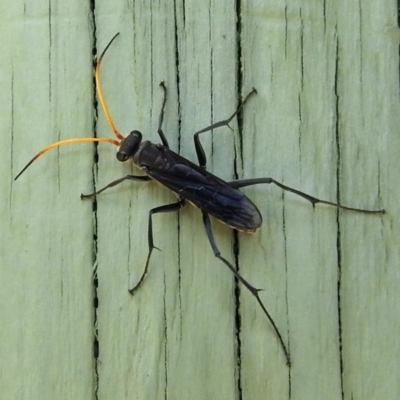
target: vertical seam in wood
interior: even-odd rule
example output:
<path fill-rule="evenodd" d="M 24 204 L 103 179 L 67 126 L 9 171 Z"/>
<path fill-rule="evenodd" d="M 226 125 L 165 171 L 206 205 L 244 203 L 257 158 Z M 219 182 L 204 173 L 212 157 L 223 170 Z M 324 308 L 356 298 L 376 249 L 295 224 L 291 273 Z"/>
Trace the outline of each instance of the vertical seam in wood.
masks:
<path fill-rule="evenodd" d="M 97 271 L 98 263 L 98 240 L 97 198 L 95 196 L 92 203 L 93 225 L 92 260 L 92 281 L 93 303 L 93 364 L 93 385 L 94 399 L 97 400 L 99 397 L 99 356 L 100 346 L 98 334 L 98 276 Z M 97 50 L 97 28 L 95 12 L 96 4 L 95 0 L 90 0 L 90 9 L 92 25 L 92 68 L 94 72 L 96 64 Z M 93 137 L 97 137 L 98 104 L 96 94 L 96 84 L 94 75 L 93 74 L 92 93 L 93 115 L 92 127 Z M 98 172 L 98 142 L 93 144 L 94 147 L 92 176 L 93 192 L 96 192 L 96 184 Z"/>
<path fill-rule="evenodd" d="M 241 359 L 242 355 L 241 330 L 240 298 L 241 294 L 241 289 L 237 278 L 235 276 L 234 281 L 235 315 L 236 354 L 237 361 L 236 364 L 236 381 L 238 397 L 238 400 L 243 400 Z M 242 101 L 243 77 L 242 52 L 241 39 L 242 41 L 242 7 L 241 0 L 236 0 L 236 69 L 237 95 L 238 101 Z M 240 159 L 240 165 L 243 166 L 243 122 L 242 113 L 240 112 L 237 116 L 238 135 L 239 141 L 238 152 L 236 144 L 234 147 L 234 178 L 239 179 L 238 166 L 238 156 Z M 237 271 L 239 271 L 239 263 L 240 245 L 238 232 L 234 230 L 233 233 L 233 242 L 234 264 Z"/>
<path fill-rule="evenodd" d="M 177 150 L 179 155 L 181 148 L 181 126 L 182 122 L 181 117 L 181 108 L 180 79 L 180 70 L 179 47 L 179 38 L 177 14 L 177 8 L 178 6 L 175 0 L 174 7 L 174 18 L 175 62 L 176 85 L 177 87 L 177 111 L 178 115 Z M 180 239 L 181 235 L 180 212 L 177 212 L 177 252 L 178 258 L 177 262 L 178 272 L 178 292 L 179 302 L 180 340 L 182 339 L 182 299 L 181 292 L 182 294 L 181 285 L 181 252 Z M 182 11 L 182 26 L 184 32 L 185 26 L 185 2 L 181 5 Z"/>
<path fill-rule="evenodd" d="M 344 400 L 344 371 L 343 348 L 342 325 L 341 294 L 342 261 L 341 254 L 341 237 L 340 214 L 339 208 L 336 213 L 337 230 L 336 239 L 337 263 L 337 297 L 338 319 L 338 334 L 340 375 L 341 397 Z M 340 188 L 340 183 L 341 175 L 340 177 L 341 163 L 340 140 L 340 115 L 339 92 L 339 40 L 337 36 L 337 27 L 335 27 L 336 37 L 336 52 L 335 75 L 335 79 L 334 86 L 336 102 L 335 103 L 335 109 L 336 119 L 335 134 L 337 159 L 336 178 L 336 201 L 339 205 L 341 203 Z"/>

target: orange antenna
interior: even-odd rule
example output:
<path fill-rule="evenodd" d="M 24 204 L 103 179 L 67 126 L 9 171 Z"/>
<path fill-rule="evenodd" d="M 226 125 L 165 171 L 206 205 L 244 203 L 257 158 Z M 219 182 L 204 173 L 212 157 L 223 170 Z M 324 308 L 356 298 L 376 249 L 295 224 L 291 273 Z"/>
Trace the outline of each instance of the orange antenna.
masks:
<path fill-rule="evenodd" d="M 97 63 L 95 70 L 95 74 L 96 88 L 98 96 L 101 106 L 103 110 L 108 123 L 111 129 L 114 133 L 117 138 L 121 140 L 125 137 L 117 130 L 114 124 L 110 114 L 102 92 L 100 81 L 100 68 L 102 60 L 106 52 L 112 43 L 119 34 L 119 31 L 111 40 L 106 47 L 100 56 Z"/>
<path fill-rule="evenodd" d="M 120 146 L 120 142 L 125 138 L 116 128 L 109 112 L 101 89 L 100 80 L 100 68 L 101 62 L 106 52 L 114 40 L 119 34 L 118 32 L 111 40 L 106 47 L 102 53 L 96 65 L 95 74 L 96 88 L 101 105 L 108 123 L 111 129 L 115 135 L 120 141 L 114 139 L 104 138 L 77 138 L 64 140 L 56 142 L 47 146 L 37 153 L 18 174 L 13 180 L 17 180 L 22 173 L 38 158 L 43 154 L 52 149 L 66 144 L 78 143 L 95 142 L 105 142 Z"/>
<path fill-rule="evenodd" d="M 105 138 L 77 138 L 73 139 L 69 139 L 60 141 L 47 146 L 37 153 L 27 164 L 19 173 L 13 180 L 17 180 L 22 173 L 38 158 L 43 154 L 48 151 L 54 148 L 62 145 L 74 143 L 97 142 L 106 142 L 119 146 L 120 144 L 117 140 Z"/>

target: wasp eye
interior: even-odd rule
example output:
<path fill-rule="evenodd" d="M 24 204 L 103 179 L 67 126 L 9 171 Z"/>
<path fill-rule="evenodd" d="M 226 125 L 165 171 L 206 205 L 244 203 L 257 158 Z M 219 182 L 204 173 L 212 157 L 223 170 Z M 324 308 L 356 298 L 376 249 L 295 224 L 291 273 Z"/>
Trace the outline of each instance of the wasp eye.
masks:
<path fill-rule="evenodd" d="M 123 162 L 128 160 L 128 158 L 129 158 L 127 153 L 122 151 L 118 151 L 116 154 L 116 158 L 120 161 Z"/>

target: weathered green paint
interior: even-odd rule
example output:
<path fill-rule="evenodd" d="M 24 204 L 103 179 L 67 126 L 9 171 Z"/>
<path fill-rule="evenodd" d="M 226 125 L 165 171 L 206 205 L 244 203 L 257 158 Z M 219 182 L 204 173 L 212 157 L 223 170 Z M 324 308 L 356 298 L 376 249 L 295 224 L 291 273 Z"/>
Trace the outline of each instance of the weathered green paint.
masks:
<path fill-rule="evenodd" d="M 0 296 L 0 397 L 10 399 L 252 399 L 324 399 L 399 399 L 399 253 L 398 156 L 400 149 L 398 63 L 399 36 L 393 2 L 335 3 L 301 2 L 296 5 L 249 1 L 241 3 L 241 32 L 237 33 L 235 2 L 186 1 L 182 3 L 128 2 L 96 2 L 94 15 L 83 1 L 22 3 L 6 1 L 0 8 L 2 55 L 0 59 L 1 104 L 0 125 L 4 153 L 0 160 L 1 187 Z M 162 94 L 158 85 L 163 79 L 169 88 L 164 129 L 172 147 L 194 161 L 193 132 L 232 113 L 237 102 L 238 67 L 242 73 L 240 93 L 246 94 L 255 86 L 259 94 L 250 100 L 243 114 L 242 143 L 234 121 L 234 132 L 224 128 L 203 137 L 211 171 L 228 180 L 234 177 L 235 162 L 240 178 L 269 176 L 314 195 L 355 207 L 388 209 L 385 216 L 370 216 L 316 206 L 315 211 L 305 200 L 265 185 L 244 190 L 256 202 L 265 218 L 262 228 L 254 235 L 239 234 L 239 268 L 251 283 L 266 290 L 261 294 L 291 350 L 293 369 L 287 369 L 278 341 L 254 299 L 241 287 L 239 312 L 241 317 L 240 352 L 236 340 L 234 282 L 227 268 L 214 257 L 203 230 L 200 213 L 188 206 L 179 213 L 154 216 L 155 244 L 163 250 L 154 253 L 144 286 L 132 299 L 127 290 L 140 276 L 147 253 L 147 221 L 149 208 L 175 201 L 174 195 L 154 184 L 126 183 L 98 197 L 95 218 L 90 201 L 80 201 L 79 193 L 92 191 L 93 145 L 67 146 L 44 155 L 15 183 L 12 178 L 37 150 L 58 139 L 93 136 L 92 45 L 96 41 L 98 53 L 117 31 L 122 32 L 103 61 L 102 78 L 104 93 L 117 127 L 124 133 L 137 128 L 151 141 L 158 141 L 156 130 Z M 115 160 L 115 147 L 99 144 L 97 188 L 133 170 Z M 222 254 L 233 261 L 233 235 L 227 227 L 215 223 L 215 235 Z M 98 299 L 96 315 L 92 306 L 93 232 L 97 232 Z M 99 110 L 97 136 L 112 137 L 101 110 Z M 94 324 L 98 329 L 100 358 L 93 360 Z"/>

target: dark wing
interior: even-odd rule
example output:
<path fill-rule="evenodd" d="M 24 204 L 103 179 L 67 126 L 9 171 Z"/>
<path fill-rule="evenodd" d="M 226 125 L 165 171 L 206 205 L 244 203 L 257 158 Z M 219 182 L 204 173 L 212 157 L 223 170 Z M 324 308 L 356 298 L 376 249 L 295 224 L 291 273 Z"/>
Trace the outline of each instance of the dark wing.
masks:
<path fill-rule="evenodd" d="M 152 178 L 173 191 L 180 197 L 189 201 L 194 205 L 203 211 L 213 216 L 233 228 L 244 231 L 253 231 L 259 227 L 262 222 L 262 218 L 257 208 L 252 201 L 237 189 L 231 187 L 224 181 L 195 165 L 184 158 L 185 164 L 174 164 L 167 168 L 162 169 L 158 168 L 146 167 L 146 173 Z M 173 152 L 173 156 L 179 156 L 174 160 L 182 159 L 182 157 Z"/>

